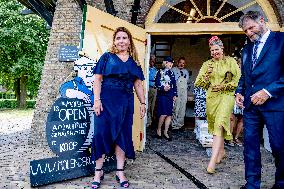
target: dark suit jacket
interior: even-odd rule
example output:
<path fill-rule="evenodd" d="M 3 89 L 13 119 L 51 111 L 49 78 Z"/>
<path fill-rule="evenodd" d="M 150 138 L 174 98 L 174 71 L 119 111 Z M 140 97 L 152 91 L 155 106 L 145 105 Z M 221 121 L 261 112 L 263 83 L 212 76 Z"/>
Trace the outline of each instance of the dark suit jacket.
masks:
<path fill-rule="evenodd" d="M 240 93 L 245 97 L 244 104 L 245 108 L 247 109 L 252 105 L 250 96 L 263 88 L 267 90 L 272 96 L 272 98 L 269 98 L 264 104 L 259 106 L 260 111 L 284 111 L 284 33 L 275 32 L 271 32 L 260 54 L 256 64 L 253 70 L 251 69 L 252 65 L 252 59 L 253 43 L 249 43 L 243 48 L 242 55 L 242 75 L 240 79 L 236 93 Z"/>

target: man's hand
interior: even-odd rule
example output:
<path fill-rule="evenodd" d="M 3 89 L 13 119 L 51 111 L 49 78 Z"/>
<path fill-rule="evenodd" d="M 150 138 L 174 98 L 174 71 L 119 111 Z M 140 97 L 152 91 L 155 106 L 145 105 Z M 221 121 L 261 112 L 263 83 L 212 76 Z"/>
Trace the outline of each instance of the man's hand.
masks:
<path fill-rule="evenodd" d="M 213 71 L 213 66 L 211 65 L 209 65 L 207 71 L 208 74 L 211 74 Z"/>
<path fill-rule="evenodd" d="M 240 94 L 238 92 L 235 97 L 235 99 L 236 103 L 239 107 L 244 108 L 243 104 L 244 98 L 245 97 Z"/>
<path fill-rule="evenodd" d="M 264 104 L 269 97 L 269 95 L 263 90 L 261 90 L 257 92 L 251 96 L 251 102 L 255 105 L 260 105 Z"/>

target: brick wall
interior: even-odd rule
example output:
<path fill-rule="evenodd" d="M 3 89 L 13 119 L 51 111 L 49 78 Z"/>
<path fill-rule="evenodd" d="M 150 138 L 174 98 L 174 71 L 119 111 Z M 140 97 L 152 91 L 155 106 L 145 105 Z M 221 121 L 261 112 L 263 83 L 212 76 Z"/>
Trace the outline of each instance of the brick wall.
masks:
<path fill-rule="evenodd" d="M 144 27 L 146 17 L 148 13 L 154 2 L 154 0 L 141 0 L 140 7 L 141 5 L 141 13 L 138 15 L 137 24 L 138 25 L 142 27 Z"/>
<path fill-rule="evenodd" d="M 56 4 L 56 9 L 54 14 L 54 18 L 49 40 L 41 81 L 40 87 L 37 98 L 36 107 L 33 118 L 32 125 L 32 131 L 29 143 L 41 146 L 46 146 L 47 144 L 45 133 L 45 125 L 49 109 L 57 97 L 59 93 L 59 88 L 66 78 L 72 71 L 73 67 L 73 63 L 59 62 L 58 57 L 58 52 L 61 45 L 79 45 L 80 39 L 80 35 L 82 19 L 82 12 L 79 6 L 75 0 L 58 0 Z"/>
<path fill-rule="evenodd" d="M 269 0 L 270 2 L 270 3 L 275 11 L 275 13 L 278 19 L 278 21 L 280 24 L 280 26 L 284 27 L 284 1 L 282 0 Z"/>
<path fill-rule="evenodd" d="M 133 4 L 134 0 L 113 0 L 115 9 L 118 13 L 117 16 L 122 19 L 126 20 L 130 22 L 131 18 L 131 13 L 130 11 Z M 150 9 L 155 1 L 153 0 L 140 0 L 140 5 L 141 7 L 139 16 L 138 14 L 137 25 L 143 27 L 144 27 L 145 20 L 148 13 Z M 268 0 L 272 6 L 275 11 L 277 18 L 278 16 L 279 24 L 280 22 L 283 28 L 284 25 L 284 1 L 282 0 Z M 99 9 L 105 11 L 104 0 L 87 0 L 87 3 L 98 8 Z"/>
<path fill-rule="evenodd" d="M 134 2 L 134 0 L 113 0 L 114 7 L 117 12 L 118 10 L 117 17 L 118 17 L 129 22 L 131 21 L 131 18 L 132 14 L 130 11 Z M 140 13 L 138 16 L 137 21 L 137 25 L 141 27 L 145 27 L 144 26 L 145 19 L 150 9 L 154 2 L 154 0 L 141 0 L 140 2 L 141 10 L 140 8 Z M 87 2 L 88 4 L 96 7 L 97 8 L 106 12 L 106 10 L 104 4 L 104 0 L 87 0 Z"/>

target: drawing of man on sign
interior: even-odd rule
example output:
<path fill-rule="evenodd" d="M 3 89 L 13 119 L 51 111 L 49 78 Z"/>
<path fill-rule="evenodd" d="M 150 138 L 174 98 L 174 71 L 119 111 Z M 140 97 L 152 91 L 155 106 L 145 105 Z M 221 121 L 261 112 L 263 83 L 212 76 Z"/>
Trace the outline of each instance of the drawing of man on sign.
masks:
<path fill-rule="evenodd" d="M 93 108 L 94 96 L 92 88 L 93 82 L 93 69 L 96 63 L 95 61 L 83 56 L 74 62 L 74 71 L 78 72 L 77 73 L 77 76 L 73 79 L 62 84 L 60 88 L 60 93 L 62 97 L 69 98 L 74 98 L 81 99 L 86 103 L 84 104 L 87 109 L 89 113 L 90 119 L 90 129 L 87 138 L 85 142 L 79 151 L 83 151 L 88 148 L 92 141 L 93 135 L 94 126 L 93 123 Z"/>

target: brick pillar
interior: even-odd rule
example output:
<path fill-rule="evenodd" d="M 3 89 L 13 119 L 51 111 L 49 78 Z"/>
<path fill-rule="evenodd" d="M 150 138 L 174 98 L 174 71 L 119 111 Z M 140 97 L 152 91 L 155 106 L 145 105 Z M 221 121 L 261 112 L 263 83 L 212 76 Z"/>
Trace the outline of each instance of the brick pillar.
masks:
<path fill-rule="evenodd" d="M 141 11 L 142 12 L 138 15 L 137 24 L 138 26 L 143 27 L 145 26 L 145 20 L 147 15 L 155 1 L 153 0 L 141 0 L 140 4 L 141 8 L 140 12 Z"/>
<path fill-rule="evenodd" d="M 278 21 L 280 25 L 280 27 L 284 27 L 284 4 L 283 0 L 269 0 L 272 6 L 275 11 L 275 13 L 278 19 Z"/>
<path fill-rule="evenodd" d="M 97 8 L 105 12 L 106 12 L 106 10 L 104 0 L 86 0 L 87 4 Z"/>
<path fill-rule="evenodd" d="M 50 32 L 49 42 L 45 59 L 40 86 L 36 103 L 36 108 L 34 114 L 31 129 L 31 134 L 29 142 L 31 144 L 42 147 L 47 147 L 46 134 L 45 129 L 48 112 L 54 101 L 59 95 L 59 88 L 61 85 L 72 72 L 73 68 L 73 62 L 59 62 L 58 57 L 58 52 L 61 45 L 73 45 L 78 46 L 80 42 L 80 36 L 82 20 L 82 12 L 79 5 L 77 4 L 75 0 L 57 0 L 54 16 L 52 28 Z"/>

